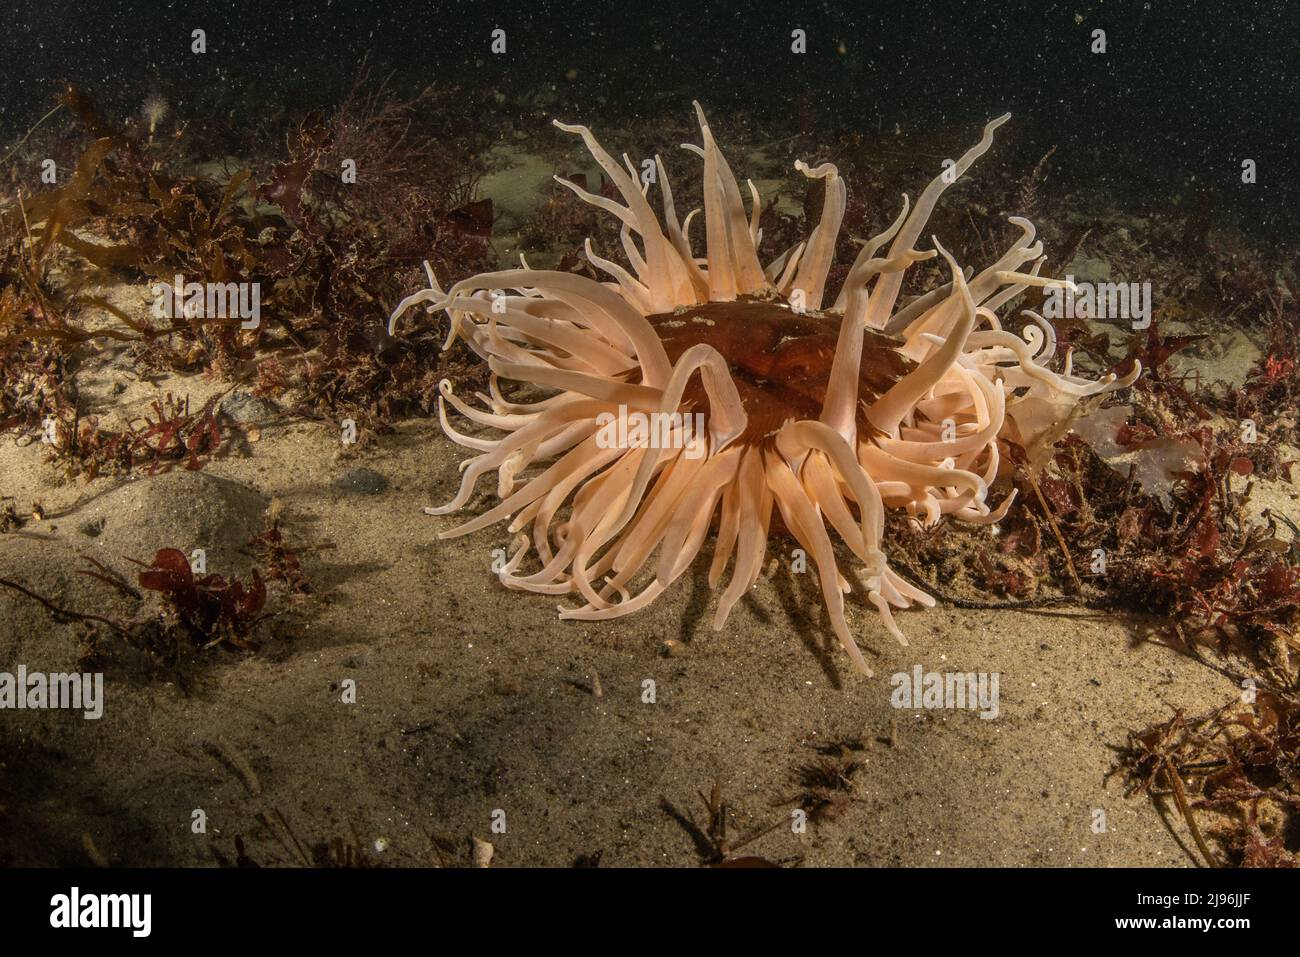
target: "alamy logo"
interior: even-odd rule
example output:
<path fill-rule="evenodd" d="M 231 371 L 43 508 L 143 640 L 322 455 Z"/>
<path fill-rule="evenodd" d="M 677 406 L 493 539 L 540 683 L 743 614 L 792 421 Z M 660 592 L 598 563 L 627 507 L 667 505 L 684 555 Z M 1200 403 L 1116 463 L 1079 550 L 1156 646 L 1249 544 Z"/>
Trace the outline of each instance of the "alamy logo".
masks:
<path fill-rule="evenodd" d="M 684 449 L 684 458 L 695 459 L 707 453 L 706 444 L 701 440 L 705 433 L 705 418 L 703 413 L 629 412 L 626 405 L 619 405 L 618 414 L 604 412 L 597 416 L 596 444 L 601 449 L 622 449 L 646 447 L 654 449 Z"/>
<path fill-rule="evenodd" d="M 29 672 L 25 665 L 19 665 L 16 673 L 0 672 L 0 709 L 59 709 L 82 710 L 84 719 L 93 720 L 101 718 L 103 713 L 103 691 L 104 677 L 102 673 L 80 674 Z"/>
<path fill-rule="evenodd" d="M 1071 275 L 1065 279 L 1074 286 L 1054 286 L 1047 288 L 1042 313 L 1046 319 L 1076 318 L 1111 319 L 1129 320 L 1133 329 L 1138 330 L 1150 327 L 1152 304 L 1151 282 L 1138 283 L 1084 282 L 1075 284 Z"/>
<path fill-rule="evenodd" d="M 73 886 L 68 894 L 56 894 L 51 899 L 50 926 L 57 929 L 92 928 L 129 928 L 136 938 L 148 937 L 151 932 L 151 894 L 82 894 L 77 886 Z"/>
<path fill-rule="evenodd" d="M 987 720 L 998 718 L 1000 673 L 925 672 L 922 666 L 917 664 L 910 673 L 900 672 L 891 676 L 891 705 L 898 709 L 958 709 L 979 710 L 979 718 Z"/>
<path fill-rule="evenodd" d="M 242 329 L 256 329 L 260 324 L 260 283 L 214 283 L 184 282 L 184 277 L 177 274 L 173 285 L 155 284 L 149 289 L 154 296 L 153 317 L 161 319 L 240 319 Z"/>

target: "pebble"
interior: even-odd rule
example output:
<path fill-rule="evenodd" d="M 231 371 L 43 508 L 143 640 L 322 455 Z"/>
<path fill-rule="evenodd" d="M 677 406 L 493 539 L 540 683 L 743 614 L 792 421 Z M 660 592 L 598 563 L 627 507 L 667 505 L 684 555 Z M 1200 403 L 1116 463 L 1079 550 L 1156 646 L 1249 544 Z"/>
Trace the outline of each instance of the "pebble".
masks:
<path fill-rule="evenodd" d="M 255 396 L 247 391 L 241 390 L 230 393 L 221 403 L 220 410 L 237 423 L 260 422 L 272 418 L 279 412 L 279 408 L 273 401 Z"/>
<path fill-rule="evenodd" d="M 88 537 L 96 537 L 101 534 L 104 529 L 107 520 L 101 517 L 95 519 L 89 520 L 82 523 L 78 526 L 78 531 L 82 534 Z"/>
<path fill-rule="evenodd" d="M 335 490 L 347 493 L 364 494 L 369 495 L 380 494 L 389 489 L 390 483 L 388 479 L 374 470 L 362 467 L 347 469 L 330 483 Z"/>

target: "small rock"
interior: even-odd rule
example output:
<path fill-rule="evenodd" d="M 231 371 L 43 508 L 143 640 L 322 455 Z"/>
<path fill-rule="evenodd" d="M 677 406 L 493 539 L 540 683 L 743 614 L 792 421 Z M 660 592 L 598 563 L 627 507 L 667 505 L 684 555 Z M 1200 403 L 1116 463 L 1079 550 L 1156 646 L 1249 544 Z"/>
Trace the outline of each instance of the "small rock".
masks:
<path fill-rule="evenodd" d="M 390 483 L 388 479 L 374 470 L 362 467 L 347 469 L 330 483 L 335 490 L 347 493 L 374 495 L 383 493 L 389 489 Z"/>
<path fill-rule="evenodd" d="M 274 417 L 280 411 L 278 405 L 270 400 L 258 397 L 244 389 L 230 393 L 221 403 L 220 410 L 237 423 L 262 422 Z"/>
<path fill-rule="evenodd" d="M 1091 258 L 1080 255 L 1067 265 L 1064 271 L 1065 275 L 1072 276 L 1076 283 L 1087 282 L 1091 283 L 1111 281 L 1112 270 L 1110 265 L 1107 261 L 1097 258 Z"/>
<path fill-rule="evenodd" d="M 124 556 L 148 562 L 160 548 L 177 548 L 189 555 L 196 548 L 204 549 L 208 571 L 248 580 L 252 561 L 247 552 L 248 541 L 265 529 L 266 497 L 250 486 L 201 471 L 178 469 L 171 472 L 138 477 L 119 486 L 84 506 L 86 514 L 76 517 L 82 524 L 104 519 L 101 533 L 93 539 L 105 555 Z"/>
<path fill-rule="evenodd" d="M 80 524 L 77 530 L 82 534 L 88 537 L 96 537 L 100 535 L 104 529 L 106 522 L 105 518 L 101 517 L 86 521 Z"/>

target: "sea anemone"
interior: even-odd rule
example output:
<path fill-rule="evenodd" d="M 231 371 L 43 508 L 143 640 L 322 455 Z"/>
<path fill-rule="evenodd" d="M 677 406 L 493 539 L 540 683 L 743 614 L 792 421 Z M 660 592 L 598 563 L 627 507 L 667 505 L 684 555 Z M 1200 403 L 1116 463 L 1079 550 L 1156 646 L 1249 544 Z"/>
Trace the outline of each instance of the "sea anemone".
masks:
<path fill-rule="evenodd" d="M 890 568 L 881 546 L 887 509 L 900 509 L 924 527 L 948 517 L 981 525 L 1000 521 L 1014 500 L 1011 492 L 994 509 L 987 501 L 1005 446 L 1057 424 L 1081 398 L 1132 384 L 1140 370 L 1090 381 L 1073 374 L 1068 353 L 1057 372 L 1047 368 L 1057 345 L 1051 325 L 1033 313 L 1023 336 L 1004 330 L 996 312 L 1030 286 L 1064 285 L 1037 275 L 1044 258 L 1030 221 L 1010 218 L 1023 233 L 1003 256 L 971 279 L 936 239 L 928 252 L 913 248 L 943 191 L 988 150 L 1004 116 L 987 123 L 980 141 L 926 187 L 913 209 L 905 195 L 893 225 L 864 245 L 833 304 L 823 302 L 846 202 L 846 188 L 834 164 L 795 167 L 825 184 L 821 221 L 809 237 L 764 267 L 758 259 L 760 200 L 752 181 L 748 216 L 735 178 L 697 104 L 703 146 L 684 146 L 703 160 L 704 257 L 697 256 L 689 233 L 695 213 L 678 220 L 665 163 L 656 155 L 653 177 L 662 193 L 663 222 L 655 216 L 632 160 L 615 161 L 584 126 L 555 125 L 579 136 L 627 205 L 559 179 L 582 199 L 618 217 L 628 268 L 600 257 L 587 242 L 587 258 L 612 281 L 525 267 L 476 275 L 443 291 L 426 263 L 429 285 L 398 304 L 388 328 L 417 304 L 450 316 L 448 348 L 457 336 L 490 366 L 489 393 L 473 406 L 440 382 L 439 416 L 448 438 L 479 453 L 461 463 L 463 479 L 452 501 L 427 513 L 442 516 L 464 508 L 483 474 L 496 471 L 499 504 L 439 537 L 466 535 L 507 519 L 517 546 L 497 574 L 507 588 L 575 597 L 559 611 L 563 619 L 608 620 L 645 608 L 690 567 L 717 525 L 707 582 L 714 589 L 733 566 L 712 621 L 717 630 L 761 572 L 774 513 L 815 565 L 831 626 L 857 670 L 872 674 L 846 622 L 844 599 L 851 583 L 840 569 L 828 525 L 861 565 L 859 585 L 892 635 L 907 644 L 890 611 L 935 601 Z M 946 261 L 952 281 L 899 305 L 904 273 L 912 264 L 938 255 Z M 505 435 L 462 434 L 447 420 L 448 403 L 470 422 Z M 609 430 L 611 417 L 655 420 L 660 428 Z M 502 379 L 534 388 L 505 396 Z M 705 429 L 689 428 L 702 413 Z M 534 550 L 533 569 L 520 568 Z"/>

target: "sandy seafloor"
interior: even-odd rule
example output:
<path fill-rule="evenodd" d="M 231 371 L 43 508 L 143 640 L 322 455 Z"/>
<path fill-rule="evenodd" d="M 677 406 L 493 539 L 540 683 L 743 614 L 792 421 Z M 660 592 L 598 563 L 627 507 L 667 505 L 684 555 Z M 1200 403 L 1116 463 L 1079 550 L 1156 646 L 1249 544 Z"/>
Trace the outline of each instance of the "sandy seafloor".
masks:
<path fill-rule="evenodd" d="M 284 531 L 315 591 L 296 600 L 274 585 L 268 639 L 259 654 L 209 653 L 189 694 L 132 666 L 109 669 L 104 718 L 93 722 L 69 712 L 6 712 L 0 725 L 0 860 L 26 864 L 209 865 L 234 859 L 236 836 L 257 864 L 295 864 L 281 819 L 311 854 L 332 839 L 358 837 L 374 861 L 408 866 L 467 861 L 470 838 L 491 841 L 495 866 L 566 865 L 598 855 L 601 866 L 697 865 L 701 851 L 681 816 L 707 826 L 706 796 L 716 780 L 733 815 L 730 834 L 779 825 L 738 852 L 807 865 L 1191 866 L 1182 825 L 1108 775 L 1127 733 L 1182 708 L 1193 714 L 1224 704 L 1236 690 L 1230 678 L 1150 639 L 1157 621 L 1066 608 L 1045 612 L 938 608 L 899 615 L 912 647 L 902 648 L 884 632 L 873 609 L 851 599 L 848 615 L 877 676 L 853 675 L 827 624 L 815 576 L 789 573 L 789 542 L 773 543 L 764 574 L 719 634 L 710 627 L 714 600 L 704 580 L 705 560 L 646 611 L 608 624 L 560 622 L 553 597 L 506 591 L 491 574 L 492 550 L 510 544 L 504 527 L 442 543 L 435 534 L 457 522 L 420 512 L 453 496 L 463 452 L 442 436 L 435 420 L 407 421 L 365 448 L 344 448 L 335 428 L 244 399 L 228 406 L 229 451 L 200 471 L 63 483 L 38 444 L 0 450 L 0 488 L 21 507 L 40 501 L 47 518 L 0 537 L 0 572 L 71 608 L 127 617 L 135 607 L 76 571 L 86 553 L 125 573 L 160 547 L 205 548 L 210 570 L 248 578 L 246 549 L 272 499 L 282 503 Z M 0 668 L 63 671 L 76 668 L 79 630 L 10 591 L 0 591 Z M 893 709 L 889 676 L 919 664 L 928 670 L 1000 673 L 1000 714 Z M 820 745 L 859 741 L 850 804 L 798 835 L 788 825 L 800 767 L 818 761 Z M 150 385 L 133 381 L 121 356 L 107 349 L 82 381 L 98 412 L 125 418 L 165 391 L 189 395 L 194 408 L 224 385 L 199 377 Z M 1256 499 L 1296 513 L 1289 486 L 1267 486 Z M 142 287 L 113 290 L 117 303 L 144 307 Z M 483 509 L 494 484 L 484 480 L 470 510 Z M 1242 374 L 1249 361 L 1232 352 L 1227 376 Z M 194 810 L 206 814 L 207 833 L 192 833 Z M 345 680 L 356 683 L 356 704 L 341 701 Z M 505 811 L 505 833 L 493 833 L 496 811 Z M 655 703 L 643 702 L 645 681 L 654 681 Z M 1105 811 L 1105 833 L 1095 832 L 1096 808 Z"/>

